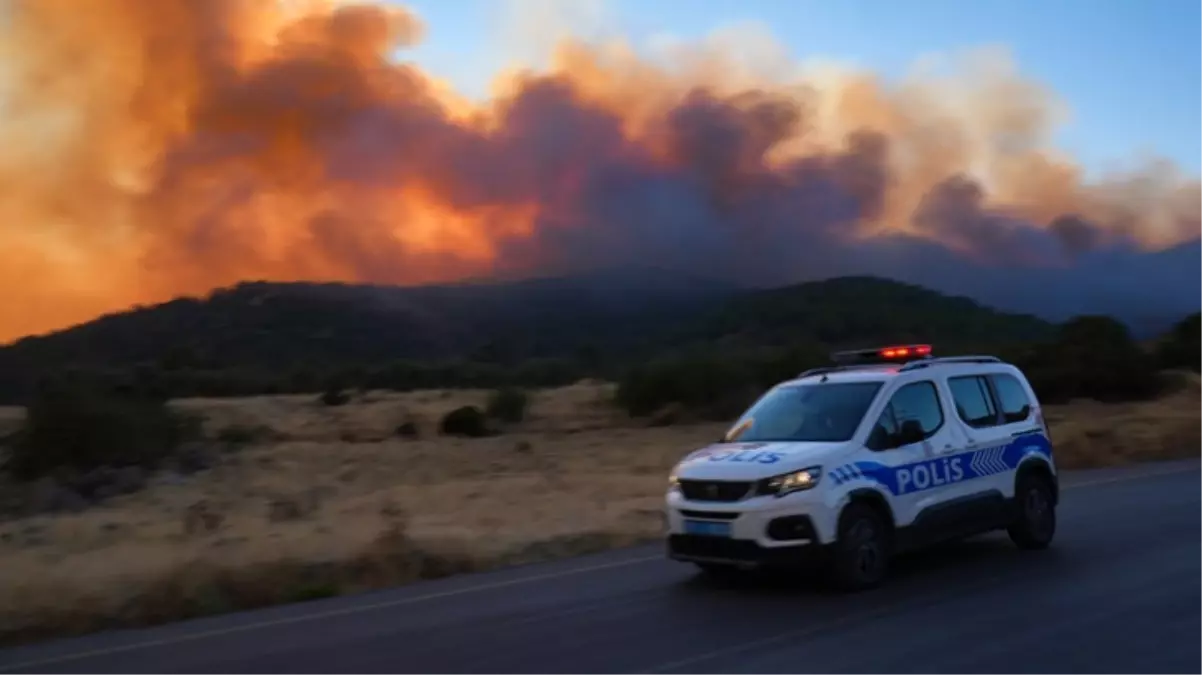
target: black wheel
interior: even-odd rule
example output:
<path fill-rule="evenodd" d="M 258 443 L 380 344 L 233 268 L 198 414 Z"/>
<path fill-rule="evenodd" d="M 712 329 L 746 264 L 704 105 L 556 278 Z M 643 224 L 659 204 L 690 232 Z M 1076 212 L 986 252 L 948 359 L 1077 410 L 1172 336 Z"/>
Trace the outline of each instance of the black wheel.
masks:
<path fill-rule="evenodd" d="M 1013 520 L 1007 531 L 1011 539 L 1020 549 L 1029 550 L 1045 549 L 1049 546 L 1054 536 L 1056 528 L 1056 516 L 1052 488 L 1047 478 L 1038 474 L 1026 474 L 1019 478 L 1015 494 L 1016 512 Z"/>
<path fill-rule="evenodd" d="M 853 503 L 846 508 L 840 518 L 837 540 L 832 546 L 830 563 L 832 580 L 838 588 L 848 591 L 856 591 L 874 587 L 882 583 L 887 574 L 891 553 L 889 529 L 877 510 L 865 504 Z"/>

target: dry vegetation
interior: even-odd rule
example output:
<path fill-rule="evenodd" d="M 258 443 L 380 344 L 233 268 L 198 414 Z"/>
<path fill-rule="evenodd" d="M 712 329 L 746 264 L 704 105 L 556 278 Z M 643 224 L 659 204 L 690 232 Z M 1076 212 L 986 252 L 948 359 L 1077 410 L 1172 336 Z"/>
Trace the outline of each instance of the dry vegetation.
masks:
<path fill-rule="evenodd" d="M 720 436 L 723 424 L 653 427 L 628 419 L 611 405 L 608 385 L 585 383 L 533 395 L 527 420 L 498 436 L 469 440 L 436 436 L 439 416 L 460 404 L 483 404 L 488 392 L 420 392 L 409 394 L 366 394 L 343 406 L 323 406 L 312 396 L 265 397 L 243 400 L 185 400 L 173 405 L 204 415 L 207 435 L 239 440 L 243 449 L 226 455 L 215 468 L 192 476 L 158 475 L 145 491 L 113 499 L 81 513 L 29 517 L 0 523 L 0 635 L 8 641 L 314 597 L 513 562 L 596 550 L 655 537 L 660 532 L 662 491 L 667 470 L 685 452 Z M 1196 455 L 1201 444 L 1199 382 L 1195 375 L 1181 375 L 1176 392 L 1155 402 L 1111 405 L 1081 402 L 1048 410 L 1060 464 L 1077 467 Z M 21 412 L 0 409 L 0 434 L 20 422 Z M 415 440 L 396 435 L 398 425 L 414 422 L 421 433 Z"/>

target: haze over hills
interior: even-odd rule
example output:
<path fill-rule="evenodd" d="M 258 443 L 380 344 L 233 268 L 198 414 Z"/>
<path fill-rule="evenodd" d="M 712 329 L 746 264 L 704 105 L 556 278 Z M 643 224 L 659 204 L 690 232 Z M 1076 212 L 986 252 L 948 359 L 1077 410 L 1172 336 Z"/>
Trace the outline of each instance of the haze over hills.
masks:
<path fill-rule="evenodd" d="M 1030 313 L 1052 321 L 1062 321 L 1076 315 L 1101 314 L 1112 316 L 1128 324 L 1136 333 L 1144 336 L 1160 332 L 1185 315 L 1199 310 L 1202 305 L 1202 239 L 1195 239 L 1162 250 L 1136 253 L 1124 248 L 1106 248 L 1077 254 L 1071 265 L 1014 267 L 1007 265 L 1005 258 L 976 262 L 959 259 L 933 247 L 917 246 L 923 251 L 907 258 L 884 255 L 876 267 L 880 275 L 922 285 L 939 291 L 966 295 L 999 309 Z"/>

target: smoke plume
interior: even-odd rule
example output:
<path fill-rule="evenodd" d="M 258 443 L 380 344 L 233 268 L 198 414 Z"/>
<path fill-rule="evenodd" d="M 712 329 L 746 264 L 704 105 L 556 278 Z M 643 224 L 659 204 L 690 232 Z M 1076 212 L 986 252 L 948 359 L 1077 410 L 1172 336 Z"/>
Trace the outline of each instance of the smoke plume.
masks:
<path fill-rule="evenodd" d="M 1198 238 L 1201 225 L 1199 182 L 1162 163 L 1092 183 L 1050 144 L 1061 110 L 1053 95 L 1019 76 L 1002 56 L 985 53 L 948 75 L 926 74 L 890 85 L 868 73 L 794 66 L 749 67 L 727 40 L 689 46 L 649 59 L 620 44 L 561 40 L 547 69 L 502 72 L 488 102 L 471 103 L 403 59 L 425 30 L 417 16 L 391 5 L 235 0 L 12 0 L 0 36 L 0 340 L 62 327 L 108 311 L 250 279 L 366 281 L 411 284 L 484 276 L 516 277 L 631 264 L 666 266 L 760 285 L 866 271 L 987 295 L 1036 307 L 1060 283 L 1057 307 L 1069 310 L 1108 287 L 1126 292 L 1136 307 L 1182 290 L 1185 307 L 1198 302 L 1197 255 L 1167 273 L 1156 251 Z M 1134 275 L 1115 285 L 1117 269 Z"/>

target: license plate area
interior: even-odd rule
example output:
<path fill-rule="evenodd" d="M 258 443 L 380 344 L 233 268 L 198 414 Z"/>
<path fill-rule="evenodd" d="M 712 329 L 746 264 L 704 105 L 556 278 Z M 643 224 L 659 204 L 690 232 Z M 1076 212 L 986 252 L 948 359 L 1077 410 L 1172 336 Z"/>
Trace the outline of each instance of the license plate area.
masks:
<path fill-rule="evenodd" d="M 693 535 L 730 538 L 731 534 L 731 523 L 727 522 L 721 522 L 697 520 L 685 519 L 684 526 L 685 533 Z"/>

